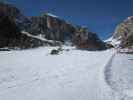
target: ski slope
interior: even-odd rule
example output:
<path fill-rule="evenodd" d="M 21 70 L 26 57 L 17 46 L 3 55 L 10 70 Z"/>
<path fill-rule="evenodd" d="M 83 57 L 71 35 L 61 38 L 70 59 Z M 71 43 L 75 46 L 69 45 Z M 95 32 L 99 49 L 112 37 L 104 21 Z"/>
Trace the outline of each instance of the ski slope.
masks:
<path fill-rule="evenodd" d="M 76 50 L 75 48 L 69 47 L 64 47 L 64 50 L 58 55 L 50 55 L 50 51 L 55 47 L 42 47 L 42 48 L 20 51 L 16 51 L 0 52 L 0 100 L 122 100 L 123 98 L 123 94 L 122 96 L 114 89 L 112 89 L 105 76 L 105 70 L 112 57 L 112 55 L 116 52 L 113 50 L 100 51 L 88 52 L 90 51 Z M 108 71 L 109 73 L 112 71 Z"/>

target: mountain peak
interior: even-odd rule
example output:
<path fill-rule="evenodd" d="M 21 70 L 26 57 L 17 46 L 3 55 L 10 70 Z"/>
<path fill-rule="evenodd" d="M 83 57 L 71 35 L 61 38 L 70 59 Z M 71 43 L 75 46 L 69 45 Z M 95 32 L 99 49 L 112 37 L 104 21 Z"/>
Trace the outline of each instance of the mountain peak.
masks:
<path fill-rule="evenodd" d="M 57 18 L 59 17 L 51 13 L 46 13 L 47 15 L 53 17 Z"/>
<path fill-rule="evenodd" d="M 48 16 L 56 18 L 58 18 L 60 17 L 48 12 L 45 12 L 40 15 L 42 16 Z"/>
<path fill-rule="evenodd" d="M 113 35 L 112 41 L 115 41 L 113 40 L 118 41 L 119 41 L 119 44 L 117 44 L 118 47 L 118 45 L 123 48 L 128 47 L 129 47 L 133 46 L 133 16 L 131 16 L 127 18 L 117 26 Z"/>
<path fill-rule="evenodd" d="M 12 46 L 12 48 L 15 46 L 22 48 L 29 48 L 41 46 L 46 45 L 48 44 L 53 46 L 59 44 L 55 41 L 58 41 L 62 43 L 60 44 L 64 44 L 69 41 L 70 42 L 72 42 L 69 44 L 75 45 L 77 48 L 91 50 L 101 50 L 106 48 L 105 43 L 101 40 L 99 38 L 95 33 L 89 31 L 85 28 L 80 26 L 80 27 L 67 22 L 67 21 L 64 20 L 59 18 L 59 17 L 50 13 L 44 13 L 43 15 L 32 17 L 29 19 L 21 13 L 21 11 L 15 7 L 11 5 L 5 4 L 1 4 L 0 7 L 0 12 L 4 12 L 4 14 L 6 14 L 9 19 L 8 23 L 11 24 L 9 23 L 13 22 L 13 25 L 16 26 L 17 30 L 20 30 L 15 34 L 19 34 L 18 37 L 12 37 L 12 38 L 10 37 L 12 34 L 9 37 L 4 37 L 4 41 L 2 38 L 0 41 L 0 43 L 2 43 L 7 40 L 14 40 L 10 42 L 10 46 Z M 1 29 L 3 33 L 6 31 L 6 33 L 9 33 L 5 30 L 4 30 L 2 29 L 6 29 L 7 26 L 2 24 L 5 22 L 1 19 L 2 20 L 0 24 L 0 29 Z M 5 43 L 7 44 L 1 45 L 4 46 L 9 46 L 9 43 Z M 49 40 L 54 41 L 53 43 L 49 42 Z M 0 36 L 5 34 L 0 33 Z M 25 33 L 22 33 L 22 31 L 25 31 Z M 13 34 L 12 28 L 11 30 Z M 37 36 L 41 36 L 41 40 L 40 37 Z M 15 38 L 15 40 L 13 39 Z"/>

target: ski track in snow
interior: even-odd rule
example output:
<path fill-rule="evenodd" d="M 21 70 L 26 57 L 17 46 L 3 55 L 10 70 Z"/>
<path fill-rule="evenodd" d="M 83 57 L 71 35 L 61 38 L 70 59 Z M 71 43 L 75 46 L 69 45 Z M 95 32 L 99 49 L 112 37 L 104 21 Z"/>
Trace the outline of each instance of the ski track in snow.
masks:
<path fill-rule="evenodd" d="M 130 56 L 133 57 L 133 55 L 129 55 L 128 57 L 128 54 L 118 54 L 116 53 L 113 55 L 112 56 L 108 63 L 105 67 L 105 72 L 104 70 L 105 76 L 105 80 L 107 83 L 114 91 L 120 98 L 120 100 L 133 100 L 133 77 L 132 79 L 133 73 L 133 61 L 131 61 Z"/>

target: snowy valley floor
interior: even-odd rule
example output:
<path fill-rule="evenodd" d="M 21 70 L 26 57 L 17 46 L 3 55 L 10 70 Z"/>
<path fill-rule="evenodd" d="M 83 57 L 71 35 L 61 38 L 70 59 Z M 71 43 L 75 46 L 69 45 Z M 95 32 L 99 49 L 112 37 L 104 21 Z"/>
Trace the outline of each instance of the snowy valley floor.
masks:
<path fill-rule="evenodd" d="M 133 54 L 116 54 L 112 56 L 112 60 L 111 58 L 109 62 L 106 66 L 105 69 L 105 77 L 106 81 L 108 84 L 112 89 L 113 90 L 119 94 L 119 95 L 122 99 L 123 100 L 133 100 Z"/>
<path fill-rule="evenodd" d="M 88 51 L 76 50 L 73 48 L 68 48 L 71 50 L 65 50 L 58 55 L 51 55 L 49 54 L 52 48 L 52 47 L 44 47 L 36 49 L 20 51 L 16 51 L 0 52 L 0 100 L 133 100 L 132 95 L 133 90 L 128 90 L 133 88 L 133 85 L 129 82 L 133 82 L 132 76 L 133 76 L 132 68 L 131 63 L 133 66 L 133 55 L 128 55 L 132 57 L 129 57 L 126 55 L 122 55 L 118 54 L 114 56 L 115 50 L 98 51 L 90 52 Z M 120 60 L 127 61 L 127 58 L 131 59 L 123 65 Z M 116 64 L 118 60 L 118 66 Z M 111 67 L 116 65 L 117 67 Z M 125 68 L 122 70 L 123 66 Z M 121 83 L 124 81 L 126 83 Z M 122 90 L 125 92 L 120 92 Z"/>

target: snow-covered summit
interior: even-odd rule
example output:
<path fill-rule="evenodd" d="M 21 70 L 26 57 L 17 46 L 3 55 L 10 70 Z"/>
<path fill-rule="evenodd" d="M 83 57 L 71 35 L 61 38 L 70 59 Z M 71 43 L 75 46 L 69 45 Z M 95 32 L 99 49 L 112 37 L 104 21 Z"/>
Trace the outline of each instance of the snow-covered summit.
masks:
<path fill-rule="evenodd" d="M 47 15 L 53 17 L 57 18 L 59 17 L 51 13 L 47 13 Z"/>

